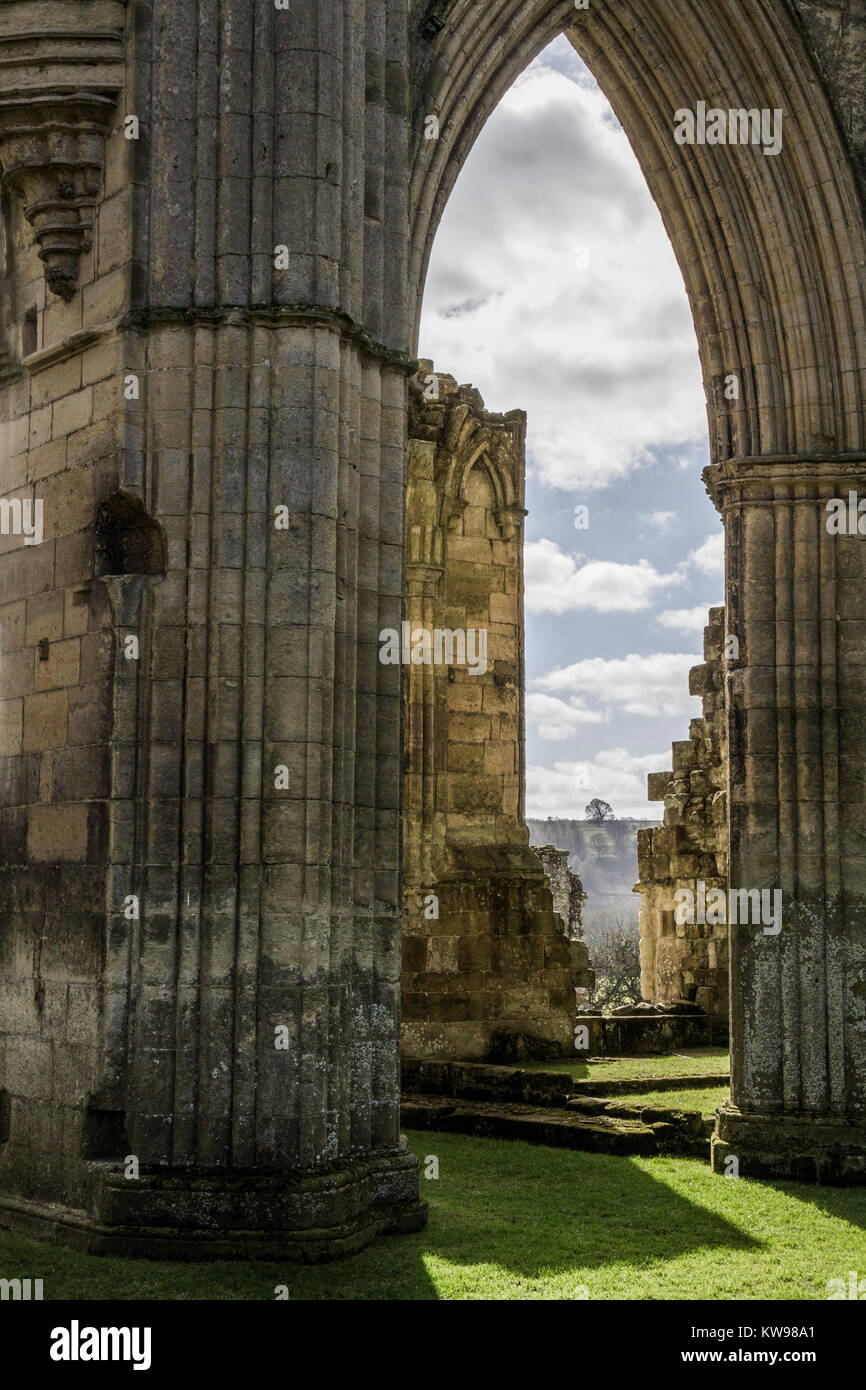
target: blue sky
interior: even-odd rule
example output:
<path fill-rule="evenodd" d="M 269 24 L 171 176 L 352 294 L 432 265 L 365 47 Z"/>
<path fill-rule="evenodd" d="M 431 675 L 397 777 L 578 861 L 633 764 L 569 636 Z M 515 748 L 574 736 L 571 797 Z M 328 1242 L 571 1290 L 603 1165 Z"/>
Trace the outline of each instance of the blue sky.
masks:
<path fill-rule="evenodd" d="M 694 331 L 681 275 L 658 212 L 626 138 L 594 80 L 565 39 L 559 38 L 524 72 L 488 121 L 461 172 L 437 234 L 426 285 L 419 351 L 439 369 L 479 388 L 490 410 L 526 409 L 528 415 L 526 561 L 527 815 L 581 817 L 590 797 L 603 796 L 620 816 L 660 817 L 661 808 L 645 801 L 646 772 L 670 766 L 670 742 L 688 737 L 688 719 L 700 714 L 700 701 L 688 696 L 687 669 L 700 660 L 706 609 L 723 597 L 721 524 L 700 480 L 708 455 L 706 411 Z M 588 508 L 588 529 L 575 528 L 578 506 Z"/>

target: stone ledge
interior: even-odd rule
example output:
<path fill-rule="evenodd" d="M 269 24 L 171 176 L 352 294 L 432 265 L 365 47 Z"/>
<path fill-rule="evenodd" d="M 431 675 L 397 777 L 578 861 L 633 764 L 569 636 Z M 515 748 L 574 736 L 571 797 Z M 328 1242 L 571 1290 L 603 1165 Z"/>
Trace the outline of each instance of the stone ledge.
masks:
<path fill-rule="evenodd" d="M 564 1105 L 569 1096 L 608 1097 L 690 1089 L 706 1089 L 731 1083 L 729 1073 L 639 1078 L 595 1079 L 591 1076 L 575 1080 L 565 1072 L 536 1070 L 472 1062 L 403 1058 L 401 1066 L 402 1088 L 407 1092 L 472 1099 L 518 1101 L 554 1106 Z"/>
<path fill-rule="evenodd" d="M 343 311 L 326 305 L 307 303 L 282 304 L 270 303 L 256 303 L 248 305 L 199 305 L 187 306 L 155 305 L 145 309 L 130 310 L 122 319 L 122 325 L 139 331 L 166 325 L 229 327 L 302 327 L 320 329 L 334 333 L 354 344 L 362 352 L 386 365 L 411 374 L 417 371 L 418 361 L 400 349 L 374 339 L 362 326 Z"/>
<path fill-rule="evenodd" d="M 112 320 L 89 327 L 70 334 L 58 342 L 30 354 L 21 360 L 21 369 L 33 375 L 85 351 L 120 328 L 122 321 L 119 317 Z"/>

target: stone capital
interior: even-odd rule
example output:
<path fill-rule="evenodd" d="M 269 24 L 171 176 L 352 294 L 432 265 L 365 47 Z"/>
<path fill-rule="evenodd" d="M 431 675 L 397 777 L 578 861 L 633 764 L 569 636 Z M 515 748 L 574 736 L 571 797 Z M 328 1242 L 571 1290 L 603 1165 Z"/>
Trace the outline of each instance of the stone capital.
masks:
<path fill-rule="evenodd" d="M 721 514 L 746 504 L 770 504 L 820 501 L 843 493 L 866 482 L 866 455 L 843 454 L 837 455 L 787 456 L 763 456 L 725 460 L 707 467 L 702 476 L 710 498 Z"/>
<path fill-rule="evenodd" d="M 518 504 L 507 504 L 498 508 L 495 513 L 495 519 L 504 539 L 514 539 L 520 532 L 524 518 L 528 515 L 528 511 Z"/>

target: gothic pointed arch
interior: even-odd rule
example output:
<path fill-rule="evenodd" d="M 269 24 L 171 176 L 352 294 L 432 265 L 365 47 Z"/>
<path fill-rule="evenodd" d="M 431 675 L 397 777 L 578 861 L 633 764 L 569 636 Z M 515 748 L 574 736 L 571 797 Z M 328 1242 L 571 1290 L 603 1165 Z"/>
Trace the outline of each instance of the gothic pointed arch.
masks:
<path fill-rule="evenodd" d="M 730 893 L 777 893 L 785 904 L 778 929 L 730 931 L 732 1104 L 720 1110 L 712 1157 L 718 1171 L 735 1154 L 742 1171 L 838 1180 L 865 1168 L 866 1044 L 856 1003 L 866 987 L 866 876 L 863 872 L 862 695 L 862 564 L 856 527 L 840 540 L 827 532 L 826 510 L 866 491 L 866 125 L 863 103 L 865 23 L 862 6 L 794 0 L 629 0 L 576 8 L 571 0 L 454 0 L 415 20 L 409 271 L 415 334 L 432 240 L 452 188 L 484 123 L 515 78 L 553 38 L 563 32 L 594 74 L 629 139 L 668 232 L 691 304 L 707 404 L 711 461 L 703 479 L 725 525 L 726 627 L 738 651 L 726 661 Z M 750 136 L 710 143 L 700 122 L 711 111 L 747 128 L 752 114 L 780 126 L 781 142 Z M 693 133 L 674 134 L 684 112 L 694 117 Z"/>
<path fill-rule="evenodd" d="M 698 0 L 633 0 L 576 11 L 570 0 L 536 0 L 530 5 L 455 0 L 440 31 L 423 39 L 429 51 L 426 80 L 416 91 L 416 104 L 438 116 L 439 138 L 423 139 L 423 122 L 416 119 L 410 202 L 412 225 L 410 284 L 416 298 L 416 323 L 433 236 L 456 178 L 482 126 L 514 79 L 548 42 L 563 31 L 596 76 L 634 149 L 679 261 L 694 316 L 707 398 L 712 460 L 854 452 L 866 449 L 866 231 L 856 169 L 797 9 L 783 0 L 722 0 L 710 7 Z M 776 157 L 742 146 L 678 145 L 674 139 L 674 112 L 694 108 L 699 99 L 723 109 L 756 109 L 783 112 L 783 148 Z M 724 386 L 731 376 L 737 378 L 737 399 L 727 399 Z"/>

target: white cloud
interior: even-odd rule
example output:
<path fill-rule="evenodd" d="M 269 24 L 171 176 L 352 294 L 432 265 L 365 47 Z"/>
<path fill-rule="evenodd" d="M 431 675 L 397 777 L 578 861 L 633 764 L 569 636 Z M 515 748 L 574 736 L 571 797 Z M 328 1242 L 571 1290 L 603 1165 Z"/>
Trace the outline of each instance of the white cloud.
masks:
<path fill-rule="evenodd" d="M 434 245 L 424 301 L 420 351 L 443 369 L 478 386 L 490 410 L 527 409 L 530 470 L 545 483 L 585 491 L 606 485 L 654 459 L 660 451 L 689 458 L 707 446 L 706 412 L 693 324 L 679 269 L 661 220 L 627 140 L 590 75 L 569 62 L 559 65 L 581 76 L 566 76 L 545 54 L 516 81 L 475 143 L 451 196 Z M 575 246 L 587 247 L 587 268 L 575 265 Z M 547 53 L 568 47 L 562 38 Z"/>
<path fill-rule="evenodd" d="M 699 548 L 691 552 L 688 562 L 706 574 L 714 576 L 719 575 L 724 575 L 724 534 L 720 532 L 709 535 Z"/>
<path fill-rule="evenodd" d="M 581 556 L 565 554 L 554 541 L 544 539 L 525 545 L 526 608 L 532 612 L 563 613 L 572 610 L 592 610 L 598 612 L 639 612 L 648 608 L 660 592 L 685 581 L 682 573 L 661 574 L 645 558 L 633 564 L 591 560 L 579 567 Z"/>
<path fill-rule="evenodd" d="M 584 819 L 586 805 L 594 796 L 608 801 L 618 818 L 630 817 L 651 820 L 660 819 L 660 809 L 657 803 L 648 802 L 646 792 L 646 773 L 665 770 L 671 767 L 671 749 L 655 754 L 634 756 L 623 748 L 600 751 L 592 761 L 556 762 L 552 768 L 531 765 L 527 771 L 527 817 L 534 818 L 553 816 Z"/>
<path fill-rule="evenodd" d="M 602 713 L 585 708 L 577 699 L 567 703 L 555 697 L 539 693 L 529 693 L 526 698 L 526 719 L 546 741 L 561 741 L 573 736 L 581 725 L 605 723 L 605 717 Z"/>
<path fill-rule="evenodd" d="M 667 610 L 659 614 L 657 621 L 661 626 L 678 631 L 689 632 L 703 632 L 709 621 L 708 615 L 710 607 L 722 605 L 716 604 L 707 604 L 687 609 Z"/>
<path fill-rule="evenodd" d="M 641 514 L 640 519 L 643 522 L 650 528 L 663 534 L 669 531 L 677 517 L 677 513 L 672 511 L 655 511 Z"/>
<path fill-rule="evenodd" d="M 589 658 L 549 673 L 532 683 L 546 692 L 568 693 L 593 701 L 597 706 L 639 716 L 696 716 L 701 712 L 698 698 L 689 695 L 688 674 L 691 667 L 701 662 L 701 655 L 678 653 L 653 653 L 648 655 L 633 654 L 621 659 Z"/>

